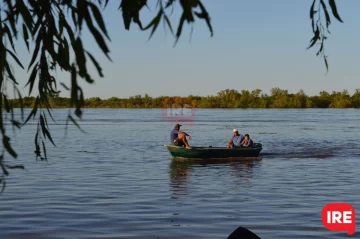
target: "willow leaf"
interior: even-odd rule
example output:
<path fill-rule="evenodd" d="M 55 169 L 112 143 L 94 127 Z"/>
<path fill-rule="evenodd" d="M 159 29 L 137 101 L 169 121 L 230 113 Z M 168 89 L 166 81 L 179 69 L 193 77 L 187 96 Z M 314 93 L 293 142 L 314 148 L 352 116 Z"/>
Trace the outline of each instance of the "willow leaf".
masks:
<path fill-rule="evenodd" d="M 332 10 L 332 12 L 334 16 L 338 21 L 343 22 L 339 14 L 338 15 L 337 7 L 335 1 L 336 0 L 329 0 L 329 4 Z"/>
<path fill-rule="evenodd" d="M 7 49 L 6 50 L 13 58 L 22 69 L 24 69 L 24 68 L 20 61 L 14 53 Z"/>

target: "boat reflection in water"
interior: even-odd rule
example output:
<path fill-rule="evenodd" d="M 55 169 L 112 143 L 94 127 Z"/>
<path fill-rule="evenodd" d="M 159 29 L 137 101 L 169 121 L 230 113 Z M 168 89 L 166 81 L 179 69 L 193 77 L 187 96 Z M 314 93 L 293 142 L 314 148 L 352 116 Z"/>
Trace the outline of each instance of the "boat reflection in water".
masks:
<path fill-rule="evenodd" d="M 224 166 L 219 170 L 230 171 L 228 174 L 234 176 L 234 180 L 239 179 L 246 180 L 252 177 L 252 168 L 259 165 L 262 159 L 261 156 L 257 158 L 244 158 L 236 160 L 234 159 L 189 159 L 171 158 L 171 163 L 169 164 L 170 170 L 169 169 L 170 179 L 170 189 L 173 193 L 172 199 L 177 199 L 183 195 L 187 195 L 187 186 L 192 180 L 192 176 L 192 172 L 200 168 L 207 167 L 219 167 Z M 196 178 L 193 180 L 197 180 Z"/>
<path fill-rule="evenodd" d="M 220 199 L 220 203 L 235 197 L 228 196 L 226 192 L 233 195 L 242 190 L 246 190 L 247 185 L 251 183 L 249 179 L 253 177 L 253 171 L 261 165 L 262 157 L 256 158 L 228 159 L 178 159 L 172 158 L 169 165 L 170 187 L 170 199 L 174 199 L 172 210 L 173 210 L 171 222 L 173 226 L 179 227 L 184 225 L 201 226 L 206 222 L 211 225 L 212 221 L 206 221 L 208 217 L 218 217 L 221 223 L 223 219 L 222 215 L 217 214 L 211 209 L 219 206 L 216 198 L 224 196 L 226 199 Z M 239 226 L 234 232 L 225 232 L 224 236 L 228 235 L 227 239 L 247 238 L 250 239 L 261 239 L 247 229 Z M 192 205 L 199 202 L 197 211 L 195 213 Z M 230 189 L 222 186 L 227 184 L 230 185 L 232 191 L 226 191 Z M 225 214 L 228 209 L 225 202 L 222 206 L 225 210 Z M 239 190 L 235 189 L 239 186 Z M 234 224 L 238 223 L 234 220 Z"/>
<path fill-rule="evenodd" d="M 173 193 L 173 197 L 172 195 L 171 199 L 177 199 L 182 195 L 187 195 L 186 190 L 187 192 L 187 184 L 190 179 L 190 175 L 192 166 L 191 162 L 182 161 L 178 161 L 172 160 L 170 164 L 170 184 L 171 190 Z"/>

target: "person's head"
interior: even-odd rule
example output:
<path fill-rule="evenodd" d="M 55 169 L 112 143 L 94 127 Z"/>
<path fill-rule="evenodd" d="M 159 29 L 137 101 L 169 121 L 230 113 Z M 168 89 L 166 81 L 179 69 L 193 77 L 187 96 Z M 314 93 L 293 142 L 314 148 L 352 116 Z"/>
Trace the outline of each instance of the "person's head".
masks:
<path fill-rule="evenodd" d="M 249 136 L 249 134 L 246 134 L 244 135 L 245 139 L 249 140 L 247 139 L 251 138 Z"/>
<path fill-rule="evenodd" d="M 179 128 L 183 125 L 181 125 L 177 123 L 176 125 L 175 123 L 174 129 L 179 130 L 181 129 Z"/>
<path fill-rule="evenodd" d="M 237 129 L 234 129 L 233 132 L 233 133 L 236 137 L 239 133 Z"/>

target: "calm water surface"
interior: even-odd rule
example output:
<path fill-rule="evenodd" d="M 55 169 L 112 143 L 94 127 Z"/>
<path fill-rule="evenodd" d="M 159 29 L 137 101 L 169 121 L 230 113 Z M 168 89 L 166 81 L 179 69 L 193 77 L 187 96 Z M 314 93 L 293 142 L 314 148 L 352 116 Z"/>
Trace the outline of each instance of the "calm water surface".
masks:
<path fill-rule="evenodd" d="M 57 148 L 48 145 L 48 162 L 35 162 L 33 139 L 36 127 L 33 122 L 26 126 L 11 140 L 20 156 L 16 163 L 23 163 L 27 170 L 12 170 L 8 178 L 6 192 L 0 196 L 0 238 L 147 238 L 151 239 L 184 238 L 224 239 L 239 226 L 247 227 L 263 238 L 347 238 L 346 233 L 330 232 L 323 228 L 320 217 L 322 208 L 326 203 L 340 201 L 351 203 L 360 212 L 360 129 L 360 111 L 351 109 L 341 110 L 326 109 L 322 110 L 309 109 L 305 110 L 196 110 L 194 125 L 186 124 L 181 129 L 193 135 L 192 146 L 224 146 L 232 134 L 234 126 L 242 133 L 249 133 L 254 141 L 264 143 L 263 155 L 258 159 L 222 162 L 173 161 L 164 146 L 169 140 L 169 132 L 175 123 L 165 120 L 160 109 L 86 109 L 82 127 L 87 133 L 82 133 L 70 125 L 66 138 L 64 134 L 66 110 L 54 110 L 57 123 L 50 126 Z M 360 237 L 359 231 L 353 238 Z"/>

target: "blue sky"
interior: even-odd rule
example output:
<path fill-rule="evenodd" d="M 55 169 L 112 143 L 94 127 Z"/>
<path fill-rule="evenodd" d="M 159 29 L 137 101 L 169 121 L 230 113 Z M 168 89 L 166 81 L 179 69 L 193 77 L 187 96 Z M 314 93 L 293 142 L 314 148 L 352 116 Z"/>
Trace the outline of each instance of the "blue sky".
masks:
<path fill-rule="evenodd" d="M 309 95 L 317 94 L 322 90 L 330 91 L 348 89 L 351 94 L 360 86 L 360 69 L 359 65 L 360 47 L 360 18 L 358 12 L 360 0 L 337 1 L 338 9 L 344 23 L 339 23 L 332 18 L 331 34 L 326 44 L 326 52 L 329 57 L 329 71 L 327 75 L 323 60 L 316 57 L 316 49 L 306 50 L 312 34 L 309 16 L 309 10 L 312 0 L 274 0 L 270 1 L 228 0 L 224 1 L 214 0 L 203 0 L 211 16 L 215 35 L 211 37 L 205 22 L 198 20 L 194 25 L 193 35 L 190 42 L 190 25 L 185 24 L 183 34 L 176 47 L 173 47 L 174 38 L 169 31 L 165 32 L 162 24 L 149 42 L 149 31 L 142 33 L 134 23 L 129 32 L 124 29 L 121 12 L 117 10 L 118 1 L 110 1 L 110 6 L 103 12 L 111 39 L 109 45 L 113 62 L 109 62 L 98 48 L 94 40 L 88 33 L 84 33 L 85 46 L 91 50 L 103 67 L 105 78 L 96 78 L 96 84 L 82 83 L 86 98 L 97 96 L 102 98 L 117 97 L 126 97 L 147 93 L 151 96 L 170 95 L 213 95 L 223 89 L 252 90 L 258 88 L 267 93 L 275 86 L 293 92 L 303 89 Z M 156 13 L 156 0 L 148 0 L 150 9 L 143 9 L 142 15 L 145 25 Z M 178 3 L 171 18 L 176 30 L 181 8 Z M 28 73 L 16 69 L 16 75 L 23 86 L 27 82 Z M 29 56 L 21 46 L 18 52 L 25 65 L 28 65 Z M 60 81 L 69 84 L 70 76 L 59 72 L 57 76 Z M 69 96 L 68 92 L 61 88 L 63 96 Z M 96 72 L 92 70 L 93 74 L 97 76 Z"/>

